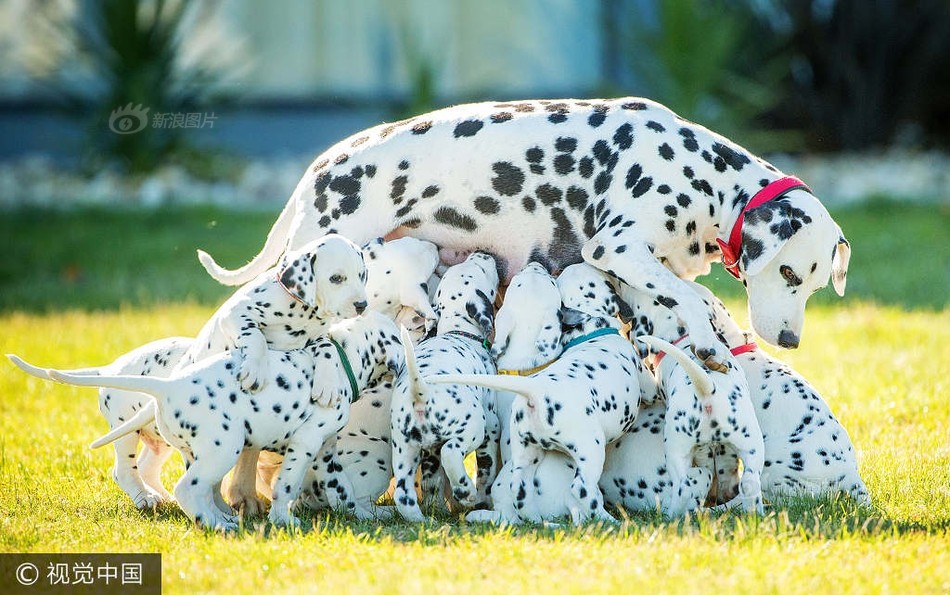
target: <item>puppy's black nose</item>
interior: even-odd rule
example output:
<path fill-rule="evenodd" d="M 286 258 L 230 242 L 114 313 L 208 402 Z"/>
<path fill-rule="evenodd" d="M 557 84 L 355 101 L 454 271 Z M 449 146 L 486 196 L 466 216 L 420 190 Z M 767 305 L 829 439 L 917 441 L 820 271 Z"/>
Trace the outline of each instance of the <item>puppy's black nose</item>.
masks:
<path fill-rule="evenodd" d="M 789 349 L 796 349 L 799 345 L 800 339 L 795 333 L 788 330 L 782 330 L 779 335 L 778 340 L 778 346 Z"/>
<path fill-rule="evenodd" d="M 356 310 L 357 314 L 362 314 L 366 309 L 368 305 L 367 301 L 361 301 L 359 302 L 354 302 L 354 306 Z"/>

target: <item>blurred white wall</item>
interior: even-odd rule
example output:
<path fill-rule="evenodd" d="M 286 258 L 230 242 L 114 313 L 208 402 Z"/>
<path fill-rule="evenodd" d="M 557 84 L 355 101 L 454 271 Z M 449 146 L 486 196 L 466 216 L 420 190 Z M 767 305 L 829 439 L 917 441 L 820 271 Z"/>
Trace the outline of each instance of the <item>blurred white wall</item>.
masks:
<path fill-rule="evenodd" d="M 435 94 L 441 101 L 462 100 L 479 95 L 497 97 L 582 94 L 592 91 L 602 80 L 601 0 L 269 0 L 223 0 L 202 5 L 213 17 L 192 25 L 183 45 L 185 55 L 216 55 L 228 71 L 225 86 L 244 99 L 353 99 L 362 100 L 403 98 L 412 91 L 412 73 L 428 67 L 434 75 Z M 30 94 L 29 78 L 57 69 L 61 72 L 82 72 L 81 64 L 39 25 L 23 26 L 24 19 L 41 3 L 68 17 L 78 6 L 71 0 L 0 0 L 0 98 L 22 98 Z M 90 84 L 77 75 L 76 85 Z"/>

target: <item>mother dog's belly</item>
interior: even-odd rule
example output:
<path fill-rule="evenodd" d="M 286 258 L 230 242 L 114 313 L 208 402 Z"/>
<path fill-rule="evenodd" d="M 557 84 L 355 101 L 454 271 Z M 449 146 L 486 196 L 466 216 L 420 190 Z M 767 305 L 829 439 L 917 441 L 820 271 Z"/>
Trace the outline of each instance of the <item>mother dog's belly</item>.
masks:
<path fill-rule="evenodd" d="M 581 222 L 573 220 L 562 211 L 556 215 L 553 229 L 547 213 L 522 213 L 508 218 L 480 222 L 479 228 L 472 232 L 463 231 L 432 221 L 422 222 L 412 227 L 400 226 L 387 233 L 384 239 L 389 240 L 407 236 L 434 242 L 440 249 L 440 259 L 446 266 L 461 263 L 471 252 L 478 250 L 492 253 L 500 269 L 500 275 L 506 283 L 530 261 L 537 261 L 552 272 L 558 272 L 566 266 L 582 261 L 581 248 L 586 238 L 581 229 Z"/>

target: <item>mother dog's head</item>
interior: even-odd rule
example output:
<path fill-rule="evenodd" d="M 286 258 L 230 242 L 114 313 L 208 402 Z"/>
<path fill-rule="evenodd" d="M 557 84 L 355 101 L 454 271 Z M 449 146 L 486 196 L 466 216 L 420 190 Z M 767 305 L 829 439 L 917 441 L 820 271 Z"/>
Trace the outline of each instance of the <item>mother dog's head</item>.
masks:
<path fill-rule="evenodd" d="M 749 315 L 753 330 L 767 342 L 786 348 L 797 348 L 802 334 L 806 301 L 813 293 L 827 285 L 830 277 L 837 295 L 844 296 L 850 252 L 850 244 L 822 204 L 806 189 L 795 189 L 780 198 L 765 203 L 746 212 L 742 233 L 739 267 L 740 278 L 746 286 L 749 300 Z"/>

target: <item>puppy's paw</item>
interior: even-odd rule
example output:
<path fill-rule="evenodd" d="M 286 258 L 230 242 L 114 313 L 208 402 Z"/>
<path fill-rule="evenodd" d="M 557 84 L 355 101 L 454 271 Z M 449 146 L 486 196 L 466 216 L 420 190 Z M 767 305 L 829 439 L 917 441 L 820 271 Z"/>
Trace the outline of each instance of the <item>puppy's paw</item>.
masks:
<path fill-rule="evenodd" d="M 260 392 L 266 385 L 267 364 L 265 358 L 261 358 L 254 361 L 247 359 L 243 361 L 238 372 L 237 377 L 243 391 L 250 394 Z"/>

